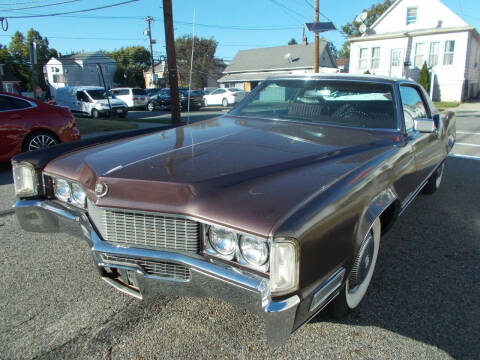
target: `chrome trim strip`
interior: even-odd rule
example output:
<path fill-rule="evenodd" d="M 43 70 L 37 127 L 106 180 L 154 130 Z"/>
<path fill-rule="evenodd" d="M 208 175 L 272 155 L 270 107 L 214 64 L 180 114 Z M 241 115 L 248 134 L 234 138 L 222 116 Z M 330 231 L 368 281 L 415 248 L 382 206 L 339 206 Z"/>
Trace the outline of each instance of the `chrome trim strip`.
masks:
<path fill-rule="evenodd" d="M 345 268 L 342 267 L 336 271 L 327 281 L 322 284 L 318 290 L 314 293 L 311 305 L 309 311 L 311 312 L 315 310 L 319 305 L 323 305 L 326 300 L 340 287 L 343 282 L 343 280 L 345 273 Z"/>
<path fill-rule="evenodd" d="M 444 160 L 439 163 L 439 165 L 434 168 L 429 174 L 426 178 L 414 192 L 410 194 L 410 196 L 405 199 L 401 204 L 401 208 L 398 214 L 399 217 L 413 201 L 416 197 L 426 185 L 428 181 L 433 174 L 441 165 L 445 160 Z"/>
<path fill-rule="evenodd" d="M 141 300 L 143 299 L 141 293 L 136 291 L 121 283 L 120 281 L 106 277 L 102 277 L 103 280 L 116 289 L 126 294 Z"/>

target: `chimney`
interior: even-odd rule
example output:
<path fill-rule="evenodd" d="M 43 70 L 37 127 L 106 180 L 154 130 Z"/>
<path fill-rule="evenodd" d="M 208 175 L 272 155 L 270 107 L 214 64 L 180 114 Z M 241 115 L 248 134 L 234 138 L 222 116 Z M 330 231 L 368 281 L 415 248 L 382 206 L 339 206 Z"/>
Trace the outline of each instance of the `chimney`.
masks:
<path fill-rule="evenodd" d="M 302 33 L 302 45 L 306 46 L 307 45 L 308 45 L 307 37 L 305 35 L 305 29 L 303 26 Z"/>

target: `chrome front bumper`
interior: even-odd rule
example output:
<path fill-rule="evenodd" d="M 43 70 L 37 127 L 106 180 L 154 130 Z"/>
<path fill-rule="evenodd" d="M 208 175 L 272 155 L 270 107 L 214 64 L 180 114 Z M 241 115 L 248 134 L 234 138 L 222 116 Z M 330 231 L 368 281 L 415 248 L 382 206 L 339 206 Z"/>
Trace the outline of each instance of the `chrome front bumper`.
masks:
<path fill-rule="evenodd" d="M 86 213 L 73 208 L 69 208 L 51 201 L 23 200 L 16 202 L 14 206 L 17 217 L 22 227 L 28 231 L 50 233 L 62 232 L 85 239 L 92 249 L 94 260 L 104 280 L 119 290 L 135 297 L 145 299 L 157 294 L 180 296 L 213 297 L 221 299 L 263 316 L 266 326 L 267 339 L 270 345 L 277 345 L 286 341 L 293 331 L 298 308 L 300 304 L 300 298 L 296 295 L 280 301 L 273 301 L 269 292 L 269 280 L 222 263 L 213 262 L 200 255 L 185 255 L 180 253 L 134 248 L 128 248 L 112 246 L 102 240 L 92 225 Z M 143 268 L 128 259 L 138 259 L 177 264 L 187 267 L 191 273 L 188 280 L 165 278 L 146 273 Z M 120 257 L 126 260 L 121 262 L 104 260 L 109 257 Z"/>

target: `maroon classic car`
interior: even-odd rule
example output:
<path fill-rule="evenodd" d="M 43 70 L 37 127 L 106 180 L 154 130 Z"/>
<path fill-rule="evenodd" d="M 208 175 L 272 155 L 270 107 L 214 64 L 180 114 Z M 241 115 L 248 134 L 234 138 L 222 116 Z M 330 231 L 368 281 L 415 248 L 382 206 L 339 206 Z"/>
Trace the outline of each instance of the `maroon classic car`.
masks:
<path fill-rule="evenodd" d="M 24 229 L 36 232 L 67 232 L 86 239 L 90 245 L 95 263 L 103 280 L 126 294 L 145 299 L 155 294 L 218 297 L 264 316 L 269 343 L 274 344 L 282 342 L 329 304 L 334 315 L 341 316 L 358 307 L 365 295 L 375 267 L 381 237 L 420 192 L 433 193 L 440 186 L 446 158 L 455 141 L 455 118 L 452 112 L 439 113 L 422 88 L 412 81 L 360 76 L 307 76 L 272 78 L 262 83 L 229 113 L 221 117 L 163 131 L 144 130 L 95 140 L 91 139 L 18 156 L 13 161 L 18 219 Z"/>

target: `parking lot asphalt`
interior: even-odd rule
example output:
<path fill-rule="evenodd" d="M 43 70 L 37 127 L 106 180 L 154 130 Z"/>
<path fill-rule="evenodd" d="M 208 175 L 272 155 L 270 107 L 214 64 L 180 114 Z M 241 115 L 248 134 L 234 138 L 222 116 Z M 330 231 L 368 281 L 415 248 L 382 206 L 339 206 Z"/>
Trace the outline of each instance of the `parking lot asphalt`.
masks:
<path fill-rule="evenodd" d="M 379 258 L 371 287 L 359 310 L 342 321 L 335 321 L 326 314 L 322 314 L 294 334 L 288 342 L 279 348 L 271 348 L 266 345 L 263 324 L 260 318 L 234 306 L 214 299 L 177 298 L 159 297 L 151 301 L 139 301 L 116 291 L 101 280 L 93 266 L 86 242 L 61 234 L 25 233 L 9 210 L 14 199 L 9 166 L 0 167 L 0 281 L 0 359 L 36 358 L 41 359 L 78 358 L 104 359 L 157 358 L 234 358 L 305 359 L 477 359 L 480 351 L 478 336 L 480 332 L 480 276 L 477 269 L 480 256 L 480 218 L 478 180 L 480 162 L 471 157 L 449 157 L 442 186 L 436 194 L 419 196 L 399 219 L 391 231 L 382 238 Z M 476 111 L 459 118 L 457 130 L 477 132 L 480 114 Z M 463 155 L 460 148 L 454 147 L 458 156 Z"/>

